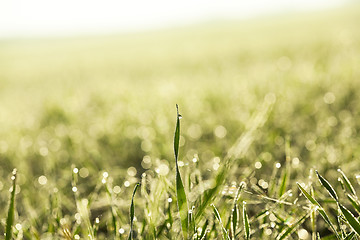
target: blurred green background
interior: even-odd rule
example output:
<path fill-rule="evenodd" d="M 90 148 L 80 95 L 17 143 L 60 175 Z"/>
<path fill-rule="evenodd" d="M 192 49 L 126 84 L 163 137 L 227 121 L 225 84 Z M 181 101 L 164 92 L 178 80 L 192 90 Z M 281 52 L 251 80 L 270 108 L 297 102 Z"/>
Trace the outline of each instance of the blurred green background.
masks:
<path fill-rule="evenodd" d="M 179 104 L 182 119 L 180 160 L 191 165 L 194 156 L 198 159 L 197 166 L 205 179 L 217 170 L 218 159 L 224 157 L 231 146 L 245 130 L 252 116 L 267 98 L 276 101 L 265 125 L 254 133 L 254 142 L 244 158 L 238 162 L 238 172 L 253 171 L 255 162 L 262 163 L 256 174 L 258 179 L 268 175 L 268 169 L 276 162 L 283 163 L 285 159 L 285 138 L 290 139 L 294 166 L 293 179 L 305 178 L 311 166 L 323 172 L 330 178 L 339 166 L 348 174 L 356 174 L 360 153 L 359 123 L 360 105 L 360 9 L 359 4 L 320 12 L 293 14 L 237 21 L 226 21 L 139 33 L 69 38 L 0 39 L 0 206 L 4 209 L 8 201 L 9 177 L 13 167 L 19 170 L 19 217 L 31 216 L 38 202 L 47 201 L 48 194 L 55 188 L 64 194 L 63 201 L 66 206 L 66 196 L 71 199 L 71 176 L 74 165 L 80 170 L 79 185 L 83 184 L 80 193 L 85 195 L 93 191 L 103 171 L 107 171 L 113 178 L 113 183 L 130 195 L 129 185 L 138 181 L 142 173 L 170 175 L 174 167 L 172 142 L 176 118 L 175 104 Z M 228 181 L 237 180 L 235 173 Z M 75 207 L 68 207 L 69 213 Z"/>

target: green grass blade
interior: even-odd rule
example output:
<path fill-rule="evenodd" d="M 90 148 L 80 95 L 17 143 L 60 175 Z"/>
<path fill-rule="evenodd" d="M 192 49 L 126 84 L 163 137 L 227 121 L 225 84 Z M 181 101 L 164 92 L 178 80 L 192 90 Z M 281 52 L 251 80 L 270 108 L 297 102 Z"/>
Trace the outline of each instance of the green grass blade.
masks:
<path fill-rule="evenodd" d="M 10 201 L 6 223 L 6 233 L 5 240 L 9 240 L 12 239 L 12 228 L 14 221 L 15 203 L 16 185 L 16 183 L 17 169 L 14 169 L 12 173 L 13 174 L 11 178 L 12 182 L 12 186 L 11 193 Z"/>
<path fill-rule="evenodd" d="M 340 235 L 338 233 L 335 228 L 335 227 L 330 220 L 330 219 L 322 207 L 307 191 L 298 183 L 297 182 L 298 187 L 300 190 L 309 201 L 314 205 L 318 207 L 317 210 L 324 220 L 330 227 L 333 231 L 338 239 L 341 239 Z"/>
<path fill-rule="evenodd" d="M 211 204 L 212 208 L 213 206 L 213 211 L 217 220 L 218 220 L 221 226 L 223 238 L 225 240 L 231 240 L 229 236 L 227 231 L 223 225 L 223 223 L 220 215 L 217 209 L 214 204 Z"/>
<path fill-rule="evenodd" d="M 280 197 L 285 193 L 287 184 L 288 176 L 286 169 L 285 170 L 283 174 L 282 179 L 282 181 L 281 182 L 278 196 Z"/>
<path fill-rule="evenodd" d="M 352 205 L 359 214 L 360 212 L 360 206 L 358 202 L 354 197 L 349 194 L 348 193 L 347 197 L 349 201 L 350 201 Z"/>
<path fill-rule="evenodd" d="M 286 140 L 285 149 L 286 157 L 285 168 L 283 173 L 281 182 L 278 194 L 279 197 L 281 197 L 285 194 L 287 186 L 290 180 L 291 169 L 290 156 L 290 143 L 289 139 Z"/>
<path fill-rule="evenodd" d="M 207 231 L 208 223 L 209 225 L 209 221 L 207 218 L 203 226 L 201 232 L 201 236 L 200 234 L 199 239 L 203 239 L 205 236 Z"/>
<path fill-rule="evenodd" d="M 316 240 L 317 227 L 316 224 L 316 212 L 317 211 L 313 210 L 312 209 L 310 217 L 311 221 L 312 238 L 314 240 Z"/>
<path fill-rule="evenodd" d="M 244 228 L 245 238 L 246 240 L 250 239 L 250 226 L 247 213 L 246 210 L 246 206 L 245 208 L 246 203 L 244 201 L 243 204 L 243 213 L 242 211 Z"/>
<path fill-rule="evenodd" d="M 181 177 L 178 165 L 178 153 L 179 149 L 180 131 L 180 120 L 181 116 L 179 113 L 178 109 L 178 105 L 176 105 L 177 111 L 177 119 L 174 138 L 174 151 L 175 155 L 176 171 L 176 190 L 178 209 L 180 216 L 183 238 L 186 240 L 188 239 L 188 208 L 186 195 L 184 186 Z"/>
<path fill-rule="evenodd" d="M 345 174 L 341 169 L 338 169 L 338 172 L 342 175 L 343 181 L 344 182 L 346 187 L 350 192 L 352 195 L 356 196 L 356 193 L 354 188 L 349 180 Z"/>
<path fill-rule="evenodd" d="M 195 207 L 193 206 L 191 210 L 189 210 L 188 219 L 189 217 L 189 231 L 192 231 L 191 235 L 195 235 L 197 232 L 197 230 L 194 217 L 194 211 Z"/>
<path fill-rule="evenodd" d="M 321 205 L 306 191 L 298 182 L 297 184 L 300 190 L 309 201 L 313 204 L 319 207 L 320 209 L 321 207 Z"/>
<path fill-rule="evenodd" d="M 354 235 L 355 237 L 355 232 L 352 232 L 348 234 L 344 239 L 345 240 L 349 240 L 353 239 Z"/>
<path fill-rule="evenodd" d="M 349 224 L 354 231 L 360 236 L 360 224 L 358 220 L 354 217 L 352 213 L 343 206 L 340 204 L 338 204 L 339 207 L 342 213 Z"/>
<path fill-rule="evenodd" d="M 232 235 L 234 240 L 235 238 L 236 231 L 238 219 L 238 210 L 236 202 L 235 201 L 234 206 L 232 210 L 232 214 L 231 218 L 233 219 L 231 219 L 232 225 Z"/>
<path fill-rule="evenodd" d="M 177 118 L 175 131 L 174 138 L 174 149 L 175 159 L 177 162 L 178 158 L 179 147 L 180 133 L 180 121 L 181 115 L 179 113 L 178 106 L 176 103 L 177 113 Z"/>
<path fill-rule="evenodd" d="M 132 240 L 133 238 L 133 224 L 135 213 L 134 199 L 136 191 L 137 191 L 137 189 L 140 185 L 140 183 L 137 183 L 134 189 L 132 196 L 131 204 L 130 209 L 130 231 L 129 238 L 127 239 Z"/>
<path fill-rule="evenodd" d="M 282 240 L 286 238 L 301 224 L 308 216 L 308 214 L 305 215 L 293 224 L 291 226 L 287 227 L 285 231 L 277 237 L 277 240 Z"/>
<path fill-rule="evenodd" d="M 222 165 L 218 175 L 217 175 L 215 179 L 215 183 L 212 188 L 206 190 L 203 195 L 201 203 L 197 209 L 195 216 L 195 219 L 198 220 L 202 215 L 204 211 L 209 205 L 216 196 L 222 187 L 227 173 L 228 169 L 227 165 Z"/>
<path fill-rule="evenodd" d="M 195 219 L 198 220 L 202 215 L 204 211 L 210 204 L 214 198 L 219 192 L 222 187 L 226 177 L 228 176 L 228 172 L 235 160 L 240 159 L 244 157 L 254 140 L 253 135 L 255 131 L 263 126 L 268 119 L 275 101 L 275 98 L 274 101 L 269 101 L 265 100 L 260 110 L 253 115 L 252 116 L 248 123 L 247 129 L 236 141 L 229 150 L 227 154 L 224 159 L 225 164 L 221 166 L 215 179 L 215 184 L 211 188 L 206 190 L 203 195 L 202 200 L 197 210 Z"/>
<path fill-rule="evenodd" d="M 320 182 L 326 189 L 329 193 L 331 197 L 335 199 L 337 201 L 338 201 L 338 197 L 334 189 L 328 181 L 317 172 L 319 171 L 315 171 Z"/>

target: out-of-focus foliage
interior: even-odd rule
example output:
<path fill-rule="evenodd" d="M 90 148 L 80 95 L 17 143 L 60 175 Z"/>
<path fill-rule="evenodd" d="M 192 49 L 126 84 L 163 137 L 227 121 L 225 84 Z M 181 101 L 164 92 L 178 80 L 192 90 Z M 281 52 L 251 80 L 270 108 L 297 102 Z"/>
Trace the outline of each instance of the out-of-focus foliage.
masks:
<path fill-rule="evenodd" d="M 190 208 L 199 206 L 199 196 L 214 183 L 214 179 L 229 151 L 243 133 L 249 132 L 250 145 L 245 153 L 233 160 L 222 189 L 212 201 L 222 219 L 223 227 L 216 221 L 210 205 L 196 222 L 200 236 L 202 226 L 210 228 L 209 238 L 217 238 L 222 228 L 230 233 L 231 209 L 237 204 L 239 223 L 237 229 L 242 232 L 241 211 L 245 208 L 239 200 L 247 201 L 246 212 L 250 226 L 250 236 L 273 239 L 282 232 L 284 237 L 312 231 L 306 221 L 299 231 L 284 227 L 289 222 L 303 223 L 304 209 L 294 204 L 285 209 L 283 201 L 294 203 L 299 195 L 296 181 L 308 182 L 309 170 L 314 167 L 333 183 L 338 176 L 336 169 L 340 166 L 352 181 L 357 173 L 360 154 L 360 60 L 360 7 L 355 5 L 349 8 L 319 13 L 300 14 L 236 22 L 226 22 L 143 33 L 83 38 L 52 39 L 0 40 L 0 205 L 3 210 L 8 206 L 11 171 L 18 168 L 14 236 L 30 239 L 57 239 L 61 236 L 82 237 L 95 234 L 100 239 L 117 235 L 125 239 L 130 230 L 129 209 L 133 188 L 137 182 L 142 181 L 141 190 L 135 197 L 134 238 L 176 238 L 181 233 L 175 198 L 175 161 L 172 147 L 176 120 L 175 103 L 179 104 L 182 116 L 179 158 L 179 164 Z M 253 118 L 267 102 L 272 104 L 262 126 L 252 129 L 258 119 Z M 234 202 L 236 190 L 242 180 L 247 184 L 247 190 Z M 6 216 L 4 210 L 0 217 L 0 233 L 5 232 Z M 329 234 L 329 230 L 319 221 L 318 230 L 321 236 Z M 268 198 L 275 198 L 281 202 L 274 202 Z M 266 208 L 268 213 L 259 215 Z M 319 198 L 328 197 L 325 192 Z"/>

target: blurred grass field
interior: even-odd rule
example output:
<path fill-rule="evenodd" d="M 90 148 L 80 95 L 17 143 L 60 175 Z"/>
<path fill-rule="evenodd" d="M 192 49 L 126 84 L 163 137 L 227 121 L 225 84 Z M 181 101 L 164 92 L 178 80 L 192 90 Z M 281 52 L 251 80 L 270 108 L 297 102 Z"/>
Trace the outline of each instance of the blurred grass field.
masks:
<path fill-rule="evenodd" d="M 305 206 L 305 199 L 300 197 L 296 182 L 308 182 L 311 169 L 316 169 L 333 183 L 338 177 L 337 169 L 341 168 L 354 183 L 360 171 L 357 167 L 360 156 L 359 120 L 360 114 L 360 9 L 358 5 L 319 12 L 293 14 L 238 21 L 225 21 L 171 29 L 121 35 L 47 39 L 0 39 L 0 207 L 7 210 L 12 168 L 18 168 L 18 186 L 14 234 L 20 239 L 61 239 L 67 227 L 74 239 L 88 237 L 84 210 L 92 224 L 99 217 L 98 239 L 125 238 L 129 232 L 130 222 L 128 214 L 133 187 L 139 180 L 143 182 L 135 213 L 137 218 L 134 226 L 138 238 L 151 239 L 151 227 L 155 227 L 159 239 L 178 238 L 180 225 L 176 217 L 176 204 L 167 203 L 167 198 L 174 198 L 175 164 L 172 149 L 176 116 L 175 104 L 179 104 L 181 115 L 180 160 L 190 207 L 194 205 L 196 210 L 199 195 L 212 185 L 215 177 L 230 149 L 245 132 L 246 137 L 244 153 L 234 158 L 222 189 L 213 201 L 223 218 L 227 219 L 234 194 L 241 181 L 247 183 L 248 195 L 241 196 L 247 201 L 247 210 L 252 224 L 263 230 L 251 232 L 254 239 L 274 239 L 282 229 L 278 227 L 262 226 L 255 216 L 270 205 L 286 220 L 302 216 L 301 207 L 290 205 L 291 210 L 265 202 L 263 196 L 283 198 L 292 203 L 299 197 Z M 278 184 L 284 174 L 285 165 L 292 170 L 285 188 L 293 192 L 288 196 L 279 195 Z M 311 231 L 306 221 L 300 229 L 287 237 L 310 239 Z M 322 237 L 332 233 L 319 219 L 318 231 Z M 202 225 L 206 219 L 212 219 L 210 206 L 196 222 Z M 0 216 L 0 233 L 5 232 L 5 210 Z M 207 239 L 221 238 L 215 230 L 211 230 Z M 169 228 L 167 208 L 175 214 Z M 90 203 L 86 211 L 79 207 L 85 198 Z M 326 194 L 316 193 L 326 202 Z M 262 112 L 261 119 L 253 118 Z M 214 229 L 219 227 L 211 220 Z M 77 192 L 71 191 L 76 184 Z"/>

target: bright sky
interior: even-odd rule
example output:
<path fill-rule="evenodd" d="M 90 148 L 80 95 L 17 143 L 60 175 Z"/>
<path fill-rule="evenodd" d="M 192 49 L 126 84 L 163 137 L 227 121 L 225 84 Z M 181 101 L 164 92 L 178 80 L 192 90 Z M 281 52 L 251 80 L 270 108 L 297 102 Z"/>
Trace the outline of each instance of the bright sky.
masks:
<path fill-rule="evenodd" d="M 273 14 L 279 12 L 313 10 L 337 6 L 343 4 L 347 0 L 216 0 L 180 0 L 176 1 L 168 0 L 74 0 L 0 0 L 0 37 L 46 36 L 51 35 L 64 35 L 126 31 L 135 31 L 179 25 L 217 19 L 238 18 L 244 18 L 267 14 Z"/>

